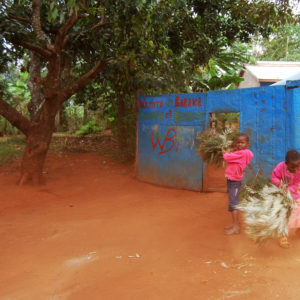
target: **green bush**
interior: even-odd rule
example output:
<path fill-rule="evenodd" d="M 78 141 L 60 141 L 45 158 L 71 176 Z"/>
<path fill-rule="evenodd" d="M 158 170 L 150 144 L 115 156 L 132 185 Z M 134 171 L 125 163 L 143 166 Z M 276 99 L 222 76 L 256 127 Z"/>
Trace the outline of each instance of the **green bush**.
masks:
<path fill-rule="evenodd" d="M 64 118 L 64 124 L 65 130 L 66 130 L 70 133 L 74 133 L 79 127 L 80 129 L 83 123 L 84 109 L 85 108 L 81 105 L 72 105 L 65 108 L 62 114 L 63 120 Z"/>
<path fill-rule="evenodd" d="M 25 137 L 21 136 L 14 136 L 10 138 L 3 138 L 0 142 L 0 165 L 9 164 L 13 162 L 14 160 L 22 155 L 25 145 Z"/>
<path fill-rule="evenodd" d="M 4 136 L 10 136 L 14 135 L 18 133 L 18 129 L 9 123 L 4 117 L 0 116 L 0 134 Z"/>
<path fill-rule="evenodd" d="M 84 125 L 78 130 L 76 132 L 77 135 L 91 134 L 95 134 L 103 131 L 104 129 L 103 127 L 98 125 L 95 121 L 89 121 L 88 123 Z"/>
<path fill-rule="evenodd" d="M 14 136 L 7 138 L 6 143 L 9 145 L 21 146 L 25 146 L 26 142 L 26 137 L 21 135 L 19 136 Z"/>

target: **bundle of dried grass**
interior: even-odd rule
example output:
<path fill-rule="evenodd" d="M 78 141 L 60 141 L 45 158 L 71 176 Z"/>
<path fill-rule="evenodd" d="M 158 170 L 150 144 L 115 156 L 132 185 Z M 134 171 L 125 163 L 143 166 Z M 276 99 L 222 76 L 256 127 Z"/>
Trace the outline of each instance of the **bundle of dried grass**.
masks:
<path fill-rule="evenodd" d="M 200 144 L 198 148 L 198 152 L 201 157 L 203 161 L 209 164 L 215 163 L 217 167 L 224 163 L 223 155 L 222 150 L 226 150 L 232 146 L 235 137 L 238 133 L 230 129 L 226 129 L 221 133 L 217 133 L 210 129 L 208 129 L 201 134 L 197 139 Z"/>
<path fill-rule="evenodd" d="M 288 223 L 296 204 L 292 196 L 286 186 L 277 187 L 271 183 L 263 184 L 263 186 L 257 179 L 255 184 L 251 186 L 247 185 L 243 186 L 240 196 L 240 203 L 236 208 L 244 212 L 244 219 L 246 226 L 246 232 L 250 238 L 254 240 L 258 244 L 272 238 L 279 238 L 288 234 Z"/>

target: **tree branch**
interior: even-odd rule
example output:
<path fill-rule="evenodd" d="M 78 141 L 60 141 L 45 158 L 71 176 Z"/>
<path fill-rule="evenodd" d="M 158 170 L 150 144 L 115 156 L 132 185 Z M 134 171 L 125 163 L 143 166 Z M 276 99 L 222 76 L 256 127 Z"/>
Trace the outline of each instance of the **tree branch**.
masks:
<path fill-rule="evenodd" d="M 66 36 L 76 23 L 79 18 L 79 14 L 75 12 L 74 12 L 64 25 L 60 28 L 56 37 L 55 44 L 55 48 L 60 49 L 61 49 L 64 43 L 63 43 L 66 37 Z"/>
<path fill-rule="evenodd" d="M 71 60 L 69 56 L 67 55 L 65 58 L 65 62 L 63 70 L 63 74 L 65 82 L 66 87 L 67 86 L 71 85 Z"/>
<path fill-rule="evenodd" d="M 110 24 L 112 23 L 110 22 L 106 22 L 103 20 L 100 21 L 89 29 L 87 30 L 82 31 L 78 34 L 82 34 L 88 32 L 97 28 L 100 27 Z"/>
<path fill-rule="evenodd" d="M 99 22 L 90 28 L 86 30 L 81 31 L 75 34 L 73 34 L 66 36 L 63 42 L 62 47 L 66 47 L 65 46 L 68 42 L 68 41 L 76 36 L 79 36 L 92 31 L 93 30 L 97 29 L 96 28 L 111 24 L 113 23 L 109 22 L 105 22 L 99 21 Z"/>
<path fill-rule="evenodd" d="M 62 41 L 62 47 L 64 47 L 66 45 L 70 38 L 74 38 L 74 36 L 79 36 L 86 33 L 96 29 L 96 28 L 110 24 L 110 22 L 106 22 L 105 19 L 105 9 L 103 4 L 102 1 L 98 1 L 102 9 L 101 14 L 101 18 L 99 22 L 87 30 L 84 30 L 80 32 L 70 36 L 71 35 L 67 35 L 67 32 L 61 39 L 60 44 Z M 79 3 L 79 6 L 83 9 L 87 11 L 88 11 L 88 6 L 84 6 L 84 4 L 83 3 Z M 69 32 L 76 22 L 72 25 L 72 27 L 67 31 Z M 76 21 L 81 17 L 79 14 Z M 69 21 L 71 18 L 67 21 L 69 22 Z M 85 3 L 86 5 L 88 4 L 86 3 Z M 67 24 L 68 23 L 64 24 L 67 25 Z M 61 31 L 63 29 L 62 27 Z"/>
<path fill-rule="evenodd" d="M 12 125 L 16 127 L 27 136 L 32 126 L 32 123 L 19 112 L 0 97 L 0 115 L 1 115 L 9 121 Z"/>
<path fill-rule="evenodd" d="M 9 17 L 16 20 L 30 24 L 32 24 L 31 20 L 29 19 L 24 18 L 20 17 L 10 14 L 8 14 Z"/>
<path fill-rule="evenodd" d="M 52 56 L 52 51 L 44 49 L 38 46 L 28 43 L 24 41 L 20 41 L 15 39 L 10 39 L 12 40 L 8 40 L 13 44 L 18 46 L 22 46 L 29 50 L 33 51 L 39 54 L 48 59 L 49 58 Z"/>
<path fill-rule="evenodd" d="M 101 0 L 101 2 L 100 5 L 102 10 L 101 13 L 101 20 L 90 29 L 92 30 L 96 28 L 106 24 L 105 19 L 105 9 L 103 4 Z"/>
<path fill-rule="evenodd" d="M 62 100 L 61 98 L 61 102 L 65 101 L 65 99 L 67 99 L 74 94 L 91 82 L 102 70 L 107 64 L 107 62 L 103 60 L 101 60 L 97 62 L 97 63 L 90 71 L 85 74 L 74 83 L 71 85 L 62 90 L 63 95 L 64 95 Z"/>
<path fill-rule="evenodd" d="M 37 35 L 38 39 L 41 40 L 45 41 L 46 40 L 45 35 L 42 29 L 40 19 L 41 0 L 33 0 L 32 3 L 32 24 L 34 31 Z"/>
<path fill-rule="evenodd" d="M 101 27 L 112 23 L 110 22 L 105 21 L 105 9 L 102 3 L 102 1 L 100 1 L 100 5 L 102 9 L 101 13 L 101 17 L 100 21 L 93 26 L 87 30 L 80 31 L 80 32 L 75 35 L 81 35 L 96 29 L 99 27 Z M 65 43 L 68 41 L 63 42 Z"/>

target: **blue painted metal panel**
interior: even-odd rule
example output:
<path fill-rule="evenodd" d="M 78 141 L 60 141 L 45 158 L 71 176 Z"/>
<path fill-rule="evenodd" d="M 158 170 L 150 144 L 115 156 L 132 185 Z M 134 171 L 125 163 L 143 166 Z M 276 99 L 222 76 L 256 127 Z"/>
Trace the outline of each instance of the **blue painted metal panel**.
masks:
<path fill-rule="evenodd" d="M 294 119 L 290 121 L 293 122 L 294 122 L 295 126 L 294 143 L 294 148 L 300 151 L 300 88 L 299 88 L 291 90 L 293 91 L 294 115 Z M 298 81 L 299 87 L 300 85 L 300 81 Z"/>
<path fill-rule="evenodd" d="M 287 88 L 287 93 L 289 101 L 289 109 L 290 113 L 288 114 L 288 118 L 289 122 L 288 131 L 291 137 L 290 139 L 289 148 L 292 149 L 296 149 L 300 152 L 300 88 L 292 88 L 294 89 Z M 299 85 L 300 87 L 300 81 L 297 81 Z M 291 88 L 291 85 L 287 86 Z"/>
<path fill-rule="evenodd" d="M 139 179 L 149 182 L 172 187 L 184 188 L 194 190 L 201 190 L 203 171 L 202 162 L 197 152 L 195 141 L 197 132 L 204 130 L 205 114 L 205 94 L 199 93 L 193 94 L 180 94 L 156 96 L 141 96 L 139 100 L 139 130 L 138 153 L 138 175 Z"/>
<path fill-rule="evenodd" d="M 141 180 L 173 187 L 201 190 L 202 186 L 203 164 L 196 151 L 195 140 L 197 134 L 205 129 L 209 121 L 209 113 L 228 112 L 240 112 L 240 131 L 248 134 L 250 138 L 250 148 L 254 154 L 254 158 L 246 173 L 246 177 L 255 176 L 259 171 L 264 177 L 269 177 L 274 167 L 284 159 L 286 151 L 294 148 L 300 151 L 300 94 L 299 81 L 289 83 L 285 86 L 279 85 L 275 86 L 230 90 L 214 91 L 206 93 L 162 95 L 158 96 L 140 96 L 139 113 L 138 173 Z"/>
<path fill-rule="evenodd" d="M 285 154 L 289 147 L 288 142 L 290 138 L 289 133 L 287 119 L 287 114 L 288 110 L 287 101 L 286 88 L 279 89 L 280 86 L 276 86 L 268 88 L 268 97 L 267 99 L 270 103 L 272 115 L 269 117 L 272 121 L 272 125 L 270 128 L 270 143 L 272 148 L 271 151 L 271 161 L 269 162 L 269 166 L 266 173 L 270 173 L 272 170 L 279 162 L 284 160 Z M 263 162 L 260 163 L 263 165 Z"/>
<path fill-rule="evenodd" d="M 162 185 L 186 189 L 201 190 L 202 186 L 202 163 L 200 157 L 196 154 L 195 139 L 196 132 L 202 129 L 201 126 L 174 126 L 153 124 L 155 125 L 148 125 L 140 126 L 139 131 L 140 137 L 138 159 L 138 176 L 141 180 Z"/>
<path fill-rule="evenodd" d="M 258 171 L 266 177 L 269 177 L 272 170 L 282 157 L 286 150 L 285 146 L 283 142 L 286 138 L 286 123 L 284 110 L 285 96 L 285 89 L 277 87 L 266 87 L 257 89 L 249 90 L 248 98 L 252 101 L 243 105 L 243 114 L 247 119 L 247 129 L 244 130 L 249 133 L 251 142 L 251 149 L 254 153 L 255 157 L 252 163 L 253 173 L 248 169 L 245 176 L 251 176 L 256 175 Z M 241 129 L 244 125 L 244 120 L 241 120 Z"/>
<path fill-rule="evenodd" d="M 300 80 L 287 80 L 286 82 L 286 86 L 287 88 L 300 87 Z"/>

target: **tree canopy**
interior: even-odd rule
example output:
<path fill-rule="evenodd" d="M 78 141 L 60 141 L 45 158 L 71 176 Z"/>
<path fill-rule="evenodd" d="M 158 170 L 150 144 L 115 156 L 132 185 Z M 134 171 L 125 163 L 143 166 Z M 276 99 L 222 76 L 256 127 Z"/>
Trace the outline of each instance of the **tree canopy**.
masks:
<path fill-rule="evenodd" d="M 263 39 L 261 43 L 262 49 L 262 53 L 257 57 L 262 60 L 287 61 L 300 61 L 300 54 L 299 50 L 300 44 L 300 23 L 298 24 L 286 24 L 278 28 L 272 35 L 269 39 Z"/>

